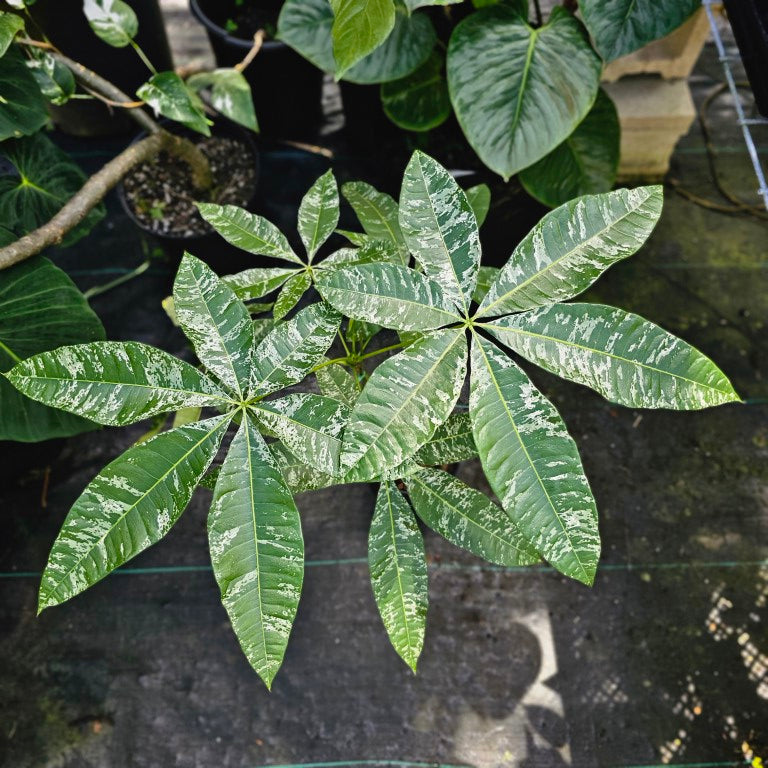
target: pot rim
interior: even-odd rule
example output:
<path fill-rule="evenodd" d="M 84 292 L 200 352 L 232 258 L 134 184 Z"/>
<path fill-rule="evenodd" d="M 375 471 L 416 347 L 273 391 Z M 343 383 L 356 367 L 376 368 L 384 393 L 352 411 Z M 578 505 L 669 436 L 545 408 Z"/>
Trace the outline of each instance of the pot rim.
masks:
<path fill-rule="evenodd" d="M 210 20 L 200 7 L 198 0 L 189 0 L 190 10 L 195 17 L 206 29 L 210 33 L 214 34 L 227 44 L 236 47 L 243 49 L 244 54 L 248 52 L 253 46 L 253 42 L 245 39 L 232 36 L 224 29 Z M 275 50 L 288 48 L 287 44 L 279 40 L 272 39 L 263 41 L 262 50 Z"/>

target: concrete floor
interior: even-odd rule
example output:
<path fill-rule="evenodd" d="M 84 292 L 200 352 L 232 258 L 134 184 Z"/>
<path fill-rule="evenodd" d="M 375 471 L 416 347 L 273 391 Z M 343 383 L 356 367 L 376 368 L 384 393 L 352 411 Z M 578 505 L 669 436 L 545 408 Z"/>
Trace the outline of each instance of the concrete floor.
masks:
<path fill-rule="evenodd" d="M 304 594 L 283 669 L 269 695 L 245 661 L 231 632 L 207 563 L 205 521 L 210 494 L 200 490 L 168 538 L 83 596 L 35 618 L 38 576 L 66 511 L 93 474 L 140 436 L 145 426 L 107 430 L 29 449 L 0 444 L 0 502 L 4 531 L 0 544 L 0 763 L 3 768 L 248 768 L 267 765 L 414 765 L 606 768 L 667 765 L 719 767 L 768 763 L 768 255 L 768 222 L 704 210 L 669 190 L 661 223 L 646 249 L 602 278 L 586 298 L 636 311 L 696 344 L 724 368 L 748 403 L 695 414 L 617 409 L 586 390 L 537 373 L 535 379 L 558 406 L 578 442 L 599 506 L 605 555 L 591 591 L 544 568 L 515 570 L 488 567 L 428 533 L 431 603 L 425 647 L 418 676 L 411 675 L 388 645 L 367 581 L 365 547 L 374 494 L 367 484 L 300 496 L 308 559 Z M 93 301 L 112 339 L 140 339 L 179 354 L 184 344 L 159 307 L 171 284 L 173 266 L 160 260 L 142 277 Z M 142 241 L 111 198 L 110 215 L 87 240 L 55 257 L 84 288 L 105 282 L 142 260 Z M 274 146 L 264 153 L 263 192 L 274 218 L 291 220 L 301 190 L 322 170 L 323 159 Z M 712 111 L 721 170 L 728 184 L 746 198 L 756 187 L 726 98 Z M 677 149 L 671 175 L 698 194 L 715 199 L 699 129 L 695 126 Z M 692 82 L 698 101 L 721 76 L 709 47 Z M 89 169 L 117 149 L 63 141 Z M 340 153 L 333 167 L 345 179 L 360 172 L 354 157 Z M 459 472 L 469 481 L 483 485 L 478 465 L 469 461 Z M 757 135 L 766 154 L 768 135 Z"/>

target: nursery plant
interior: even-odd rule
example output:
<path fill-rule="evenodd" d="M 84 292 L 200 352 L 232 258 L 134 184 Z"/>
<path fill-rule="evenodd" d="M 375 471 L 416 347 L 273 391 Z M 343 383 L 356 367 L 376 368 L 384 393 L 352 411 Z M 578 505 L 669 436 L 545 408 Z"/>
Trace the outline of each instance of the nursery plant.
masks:
<path fill-rule="evenodd" d="M 555 6 L 545 23 L 536 0 L 534 20 L 528 0 L 494 0 L 470 3 L 464 0 L 286 0 L 279 21 L 279 37 L 316 65 L 341 80 L 361 84 L 379 84 L 384 112 L 399 126 L 410 131 L 429 131 L 445 121 L 453 111 L 469 144 L 486 166 L 506 179 L 515 174 L 534 197 L 553 207 L 581 194 L 607 191 L 614 185 L 619 155 L 619 123 L 614 105 L 598 85 L 603 65 L 673 31 L 701 5 L 697 0 L 666 0 L 659 2 L 624 0 L 571 0 Z M 439 40 L 432 19 L 452 27 L 447 47 Z"/>
<path fill-rule="evenodd" d="M 239 212 L 206 210 L 207 218 L 251 251 L 286 262 L 250 282 L 241 275 L 222 279 L 192 255 L 184 255 L 173 287 L 174 313 L 201 363 L 196 367 L 138 342 L 100 342 L 62 347 L 19 362 L 6 376 L 26 396 L 103 424 L 120 426 L 183 408 L 186 422 L 134 446 L 107 466 L 76 500 L 54 544 L 40 585 L 39 610 L 60 604 L 89 587 L 164 536 L 180 516 L 198 483 L 214 488 L 208 523 L 210 557 L 223 600 L 246 657 L 269 687 L 280 667 L 302 590 L 304 546 L 295 492 L 356 482 L 380 482 L 368 541 L 371 585 L 385 628 L 396 651 L 414 671 L 423 643 L 428 602 L 426 557 L 418 519 L 453 543 L 499 565 L 528 565 L 544 558 L 562 573 L 589 585 L 596 575 L 600 544 L 595 503 L 574 442 L 552 403 L 538 390 L 512 353 L 629 407 L 699 409 L 739 400 L 726 376 L 704 354 L 641 317 L 614 307 L 572 301 L 610 266 L 634 253 L 650 234 L 662 210 L 662 189 L 652 186 L 581 197 L 549 213 L 515 249 L 503 269 L 482 273 L 478 218 L 467 195 L 436 161 L 417 151 L 406 168 L 399 203 L 379 220 L 399 248 L 366 234 L 361 247 L 341 249 L 315 264 L 312 258 L 337 225 L 339 200 L 333 176 L 325 173 L 308 192 L 298 213 L 298 228 L 308 253 L 303 263 L 271 222 Z M 322 298 L 277 321 L 255 320 L 236 291 L 254 301 L 308 273 Z M 440 467 L 477 454 L 496 500 L 465 484 Z M 351 349 L 346 340 L 357 323 L 370 328 L 366 340 Z M 378 326 L 400 333 L 400 342 L 375 346 Z M 211 469 L 229 426 L 235 431 L 219 468 Z M 468 411 L 459 401 L 469 372 Z M 343 354 L 326 357 L 336 337 Z M 370 255 L 375 246 L 385 259 Z"/>

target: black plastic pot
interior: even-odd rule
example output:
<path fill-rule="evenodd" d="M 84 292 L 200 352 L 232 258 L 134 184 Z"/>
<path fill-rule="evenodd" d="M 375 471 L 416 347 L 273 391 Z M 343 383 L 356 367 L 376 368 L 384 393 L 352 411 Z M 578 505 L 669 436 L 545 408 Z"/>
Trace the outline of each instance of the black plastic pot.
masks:
<path fill-rule="evenodd" d="M 160 246 L 168 259 L 173 262 L 178 262 L 186 250 L 206 262 L 219 274 L 229 274 L 240 271 L 249 267 L 260 266 L 259 258 L 230 245 L 216 232 L 193 236 L 158 234 L 142 223 L 135 213 L 128 200 L 122 181 L 117 188 L 118 197 L 125 212 L 135 225 Z M 219 117 L 211 131 L 214 136 L 236 138 L 249 147 L 256 167 L 256 180 L 253 193 L 245 208 L 251 210 L 257 197 L 259 178 L 259 154 L 250 132 L 231 122 Z M 194 140 L 199 139 L 200 135 L 180 125 L 164 121 L 162 126 L 177 135 L 181 135 Z M 146 137 L 147 133 L 143 132 L 134 137 L 133 144 Z"/>
<path fill-rule="evenodd" d="M 114 48 L 105 43 L 92 31 L 84 14 L 82 0 L 39 0 L 28 8 L 35 22 L 28 26 L 32 35 L 42 31 L 54 45 L 65 54 L 99 74 L 133 97 L 136 91 L 151 74 L 132 48 Z M 73 100 L 62 106 L 51 106 L 51 112 L 55 123 L 66 133 L 78 136 L 100 136 L 130 133 L 134 124 L 121 109 L 111 109 L 96 100 Z M 131 0 L 130 4 L 139 19 L 137 42 L 158 70 L 172 69 L 173 64 L 158 0 Z"/>
<path fill-rule="evenodd" d="M 244 72 L 252 90 L 255 108 L 261 133 L 272 138 L 312 139 L 316 137 L 322 122 L 322 91 L 323 73 L 284 43 L 274 40 L 265 40 L 260 51 Z M 190 0 L 190 9 L 195 16 L 205 27 L 219 67 L 230 67 L 242 61 L 252 46 L 253 41 L 230 35 L 225 28 L 226 20 L 232 16 L 235 6 L 234 0 Z M 281 0 L 250 0 L 271 9 L 276 17 L 282 4 Z"/>
<path fill-rule="evenodd" d="M 725 6 L 755 98 L 758 111 L 764 116 L 768 117 L 768 0 L 725 0 Z"/>

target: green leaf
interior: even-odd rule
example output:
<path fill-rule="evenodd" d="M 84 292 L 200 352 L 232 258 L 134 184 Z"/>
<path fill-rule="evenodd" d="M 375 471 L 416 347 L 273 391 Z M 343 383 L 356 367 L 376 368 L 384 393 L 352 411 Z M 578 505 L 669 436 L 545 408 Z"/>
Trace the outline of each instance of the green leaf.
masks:
<path fill-rule="evenodd" d="M 344 334 L 347 341 L 356 344 L 362 348 L 366 346 L 381 329 L 381 327 L 373 323 L 362 321 L 349 320 Z"/>
<path fill-rule="evenodd" d="M 392 481 L 381 484 L 369 533 L 368 556 L 371 582 L 376 603 L 391 643 L 398 654 L 414 672 L 423 646 L 428 604 L 428 575 L 423 539 L 412 510 Z"/>
<path fill-rule="evenodd" d="M 334 12 L 328 0 L 287 0 L 283 3 L 278 22 L 278 39 L 285 43 L 324 72 L 333 73 L 337 67 L 334 60 L 331 30 L 334 23 Z"/>
<path fill-rule="evenodd" d="M 285 482 L 293 494 L 330 487 L 339 483 L 339 478 L 319 471 L 296 458 L 282 443 L 274 442 L 269 444 L 269 448 Z"/>
<path fill-rule="evenodd" d="M 574 200 L 547 214 L 515 249 L 511 257 L 491 286 L 477 313 L 477 317 L 487 317 L 520 311 L 569 299 L 587 289 L 607 268 L 636 252 L 647 239 L 658 221 L 663 203 L 663 192 L 660 186 L 618 190 L 601 195 L 587 196 Z"/>
<path fill-rule="evenodd" d="M 300 517 L 292 497 L 269 450 L 250 416 L 246 416 L 230 447 L 217 480 L 208 522 L 209 545 L 215 577 L 235 633 L 249 662 L 269 688 L 282 662 L 297 609 L 303 583 L 304 549 Z"/>
<path fill-rule="evenodd" d="M 354 232 L 349 230 L 337 229 L 336 233 L 347 239 L 353 246 L 362 247 L 372 240 L 368 234 Z"/>
<path fill-rule="evenodd" d="M 348 407 L 336 400 L 311 393 L 295 393 L 276 400 L 264 401 L 251 406 L 261 424 L 277 436 L 296 457 L 308 465 L 328 474 L 338 474 L 341 445 L 341 434 L 349 415 Z"/>
<path fill-rule="evenodd" d="M 567 138 L 588 113 L 596 96 L 601 72 L 601 62 L 590 46 L 583 27 L 569 12 L 559 6 L 554 8 L 548 23 L 537 29 L 531 28 L 513 8 L 497 5 L 472 14 L 458 25 L 452 35 L 448 49 L 447 66 L 449 88 L 456 115 L 468 141 L 486 165 L 506 179 L 545 156 Z"/>
<path fill-rule="evenodd" d="M 501 269 L 494 267 L 488 267 L 480 266 L 478 273 L 478 279 L 473 297 L 473 301 L 480 304 L 487 294 L 491 286 L 497 278 Z"/>
<path fill-rule="evenodd" d="M 399 247 L 405 247 L 405 242 L 400 228 L 398 204 L 392 197 L 385 193 L 380 192 L 370 185 L 364 182 L 347 182 L 342 187 L 342 193 L 352 207 L 366 234 L 372 238 L 392 243 Z"/>
<path fill-rule="evenodd" d="M 358 248 L 345 247 L 331 254 L 316 265 L 315 269 L 332 270 L 341 267 L 372 263 L 392 263 L 402 265 L 408 259 L 404 259 L 404 251 L 393 243 L 387 241 L 371 239 L 364 235 L 366 241 Z"/>
<path fill-rule="evenodd" d="M 318 385 L 323 395 L 341 402 L 349 408 L 353 407 L 358 396 L 359 390 L 353 375 L 340 365 L 334 363 L 318 369 L 315 373 Z"/>
<path fill-rule="evenodd" d="M 229 119 L 253 131 L 258 131 L 258 125 L 253 102 L 251 87 L 242 73 L 232 68 L 220 68 L 209 72 L 199 73 L 192 76 L 186 81 L 189 88 L 197 92 L 210 87 L 210 104 L 217 111 Z"/>
<path fill-rule="evenodd" d="M 30 58 L 25 62 L 32 73 L 42 94 L 52 103 L 58 105 L 65 104 L 76 91 L 76 81 L 70 69 L 56 59 L 49 53 L 39 49 L 29 48 Z"/>
<path fill-rule="evenodd" d="M 462 0 L 404 0 L 404 4 L 410 13 L 419 8 L 431 6 L 445 6 L 462 2 Z"/>
<path fill-rule="evenodd" d="M 214 374 L 233 392 L 240 398 L 246 393 L 250 378 L 253 349 L 253 327 L 247 308 L 237 297 L 232 289 L 225 283 L 204 263 L 190 254 L 184 253 L 174 284 L 173 295 L 176 314 L 181 328 L 192 343 L 198 357 L 205 367 Z"/>
<path fill-rule="evenodd" d="M 13 228 L 17 237 L 27 234 L 50 220 L 73 195 L 78 192 L 86 180 L 85 173 L 43 134 L 39 133 L 25 138 L 6 141 L 0 146 L 0 152 L 15 168 L 17 175 L 0 175 L 0 220 Z M 90 211 L 77 226 L 63 237 L 60 246 L 69 246 L 87 234 L 105 215 L 105 207 L 100 204 Z"/>
<path fill-rule="evenodd" d="M 344 433 L 341 461 L 342 467 L 354 468 L 358 480 L 374 479 L 405 461 L 430 439 L 438 426 L 448 418 L 459 396 L 466 374 L 466 340 L 463 330 L 443 330 L 430 333 L 401 352 L 379 364 L 370 377 L 351 413 L 348 425 Z"/>
<path fill-rule="evenodd" d="M 443 57 L 434 50 L 430 57 L 415 71 L 403 78 L 382 84 L 380 93 L 384 112 L 394 123 L 405 130 L 420 131 L 428 131 L 442 124 L 451 113 L 451 106 L 446 79 L 443 73 Z"/>
<path fill-rule="evenodd" d="M 479 184 L 465 190 L 468 201 L 476 217 L 478 227 L 482 226 L 490 209 L 491 197 L 490 187 L 486 184 Z"/>
<path fill-rule="evenodd" d="M 261 342 L 255 350 L 250 394 L 262 396 L 297 383 L 303 379 L 324 357 L 338 330 L 342 317 L 326 304 L 313 304 L 295 315 L 289 320 L 276 326 Z"/>
<path fill-rule="evenodd" d="M 202 217 L 229 243 L 253 254 L 272 257 L 304 265 L 301 260 L 293 251 L 284 235 L 268 220 L 233 205 L 220 206 L 215 204 L 198 202 L 196 204 Z"/>
<path fill-rule="evenodd" d="M 596 304 L 573 303 L 556 305 L 495 320 L 485 327 L 499 340 L 525 358 L 563 377 L 592 388 L 609 400 L 629 407 L 666 408 L 681 410 L 695 410 L 740 400 L 730 382 L 715 364 L 692 346 L 639 316 L 617 308 Z"/>
<path fill-rule="evenodd" d="M 46 258 L 36 256 L 0 272 L 0 372 L 6 371 L 21 359 L 67 344 L 100 340 L 104 338 L 104 330 L 100 321 L 69 277 Z M 94 423 L 59 410 L 46 407 L 22 395 L 4 377 L 0 375 L 0 440 L 35 442 L 56 437 L 65 437 L 95 428 Z"/>
<path fill-rule="evenodd" d="M 482 493 L 468 486 L 451 474 L 435 469 L 427 469 L 410 476 L 407 481 L 409 495 L 417 515 L 428 526 L 452 543 L 492 563 L 504 566 L 516 566 L 533 564 L 539 561 L 538 553 L 523 536 L 507 514 Z"/>
<path fill-rule="evenodd" d="M 276 322 L 281 320 L 293 309 L 300 300 L 307 289 L 311 286 L 312 280 L 309 272 L 300 272 L 287 280 L 280 292 L 273 308 L 273 315 Z"/>
<path fill-rule="evenodd" d="M 35 400 L 106 425 L 123 426 L 159 414 L 187 407 L 225 407 L 234 404 L 209 378 L 187 363 L 153 347 L 136 342 L 104 342 L 65 346 L 33 356 L 17 364 L 7 375 L 9 380 L 19 391 Z"/>
<path fill-rule="evenodd" d="M 156 73 L 143 85 L 138 89 L 137 96 L 144 101 L 157 112 L 165 117 L 179 122 L 194 131 L 210 136 L 210 122 L 199 104 L 199 100 L 196 95 L 174 71 Z"/>
<path fill-rule="evenodd" d="M 400 330 L 429 330 L 460 321 L 460 317 L 438 283 L 409 268 L 394 264 L 376 263 L 347 267 L 318 276 L 317 287 L 324 299 L 346 316 Z"/>
<path fill-rule="evenodd" d="M 214 418 L 168 431 L 131 448 L 108 465 L 86 488 L 71 509 L 53 546 L 41 582 L 39 598 L 39 611 L 66 601 L 94 584 L 163 537 L 178 519 L 187 505 L 195 488 L 214 458 L 230 420 L 230 416 Z"/>
<path fill-rule="evenodd" d="M 19 137 L 34 134 L 48 122 L 48 114 L 45 101 L 35 80 L 17 46 L 14 43 L 0 59 L 0 142 L 13 137 Z M 6 224 L 13 220 L 2 219 Z"/>
<path fill-rule="evenodd" d="M 321 176 L 317 180 L 302 199 L 298 214 L 298 230 L 306 249 L 310 263 L 318 249 L 334 231 L 339 222 L 339 199 L 337 183 L 331 169 Z"/>
<path fill-rule="evenodd" d="M 121 48 L 129 45 L 138 32 L 138 20 L 135 13 L 129 5 L 121 0 L 84 0 L 83 11 L 92 29 L 98 37 L 111 46 Z"/>
<path fill-rule="evenodd" d="M 415 151 L 406 169 L 401 192 L 399 212 L 400 226 L 410 251 L 428 276 L 436 280 L 451 299 L 461 308 L 467 310 L 475 286 L 481 253 L 477 220 L 464 192 L 449 173 L 436 161 L 420 151 Z"/>
<path fill-rule="evenodd" d="M 540 393 L 521 369 L 489 341 L 475 335 L 472 343 L 470 397 L 470 412 L 475 440 L 486 477 L 505 509 L 526 539 L 559 571 L 588 585 L 593 582 L 600 551 L 597 513 L 593 497 L 574 442 L 553 405 Z"/>
<path fill-rule="evenodd" d="M 437 428 L 430 440 L 421 447 L 415 456 L 416 461 L 427 466 L 437 466 L 466 460 L 477 456 L 477 451 L 474 441 L 469 413 L 455 413 L 450 415 L 446 421 Z"/>
<path fill-rule="evenodd" d="M 16 14 L 5 12 L 0 12 L 0 57 L 4 56 L 17 34 L 24 29 L 24 22 L 22 18 Z"/>
<path fill-rule="evenodd" d="M 395 8 L 393 0 L 329 0 L 334 16 L 332 28 L 333 52 L 336 65 L 336 74 L 339 79 L 349 69 L 383 43 L 392 31 L 395 21 Z"/>
<path fill-rule="evenodd" d="M 581 0 L 579 6 L 584 22 L 593 38 L 597 49 L 605 61 L 610 61 L 632 52 L 645 45 L 670 33 L 679 26 L 702 5 L 699 0 Z"/>
<path fill-rule="evenodd" d="M 620 129 L 618 114 L 610 97 L 601 89 L 593 106 L 587 116 L 567 139 L 549 154 L 533 165 L 521 171 L 519 178 L 528 193 L 546 205 L 555 207 L 581 195 L 607 192 L 613 187 L 619 163 Z"/>
<path fill-rule="evenodd" d="M 238 298 L 244 301 L 259 299 L 274 291 L 282 285 L 291 277 L 297 274 L 297 270 L 293 268 L 252 268 L 236 274 L 223 277 L 224 282 L 232 288 Z"/>

